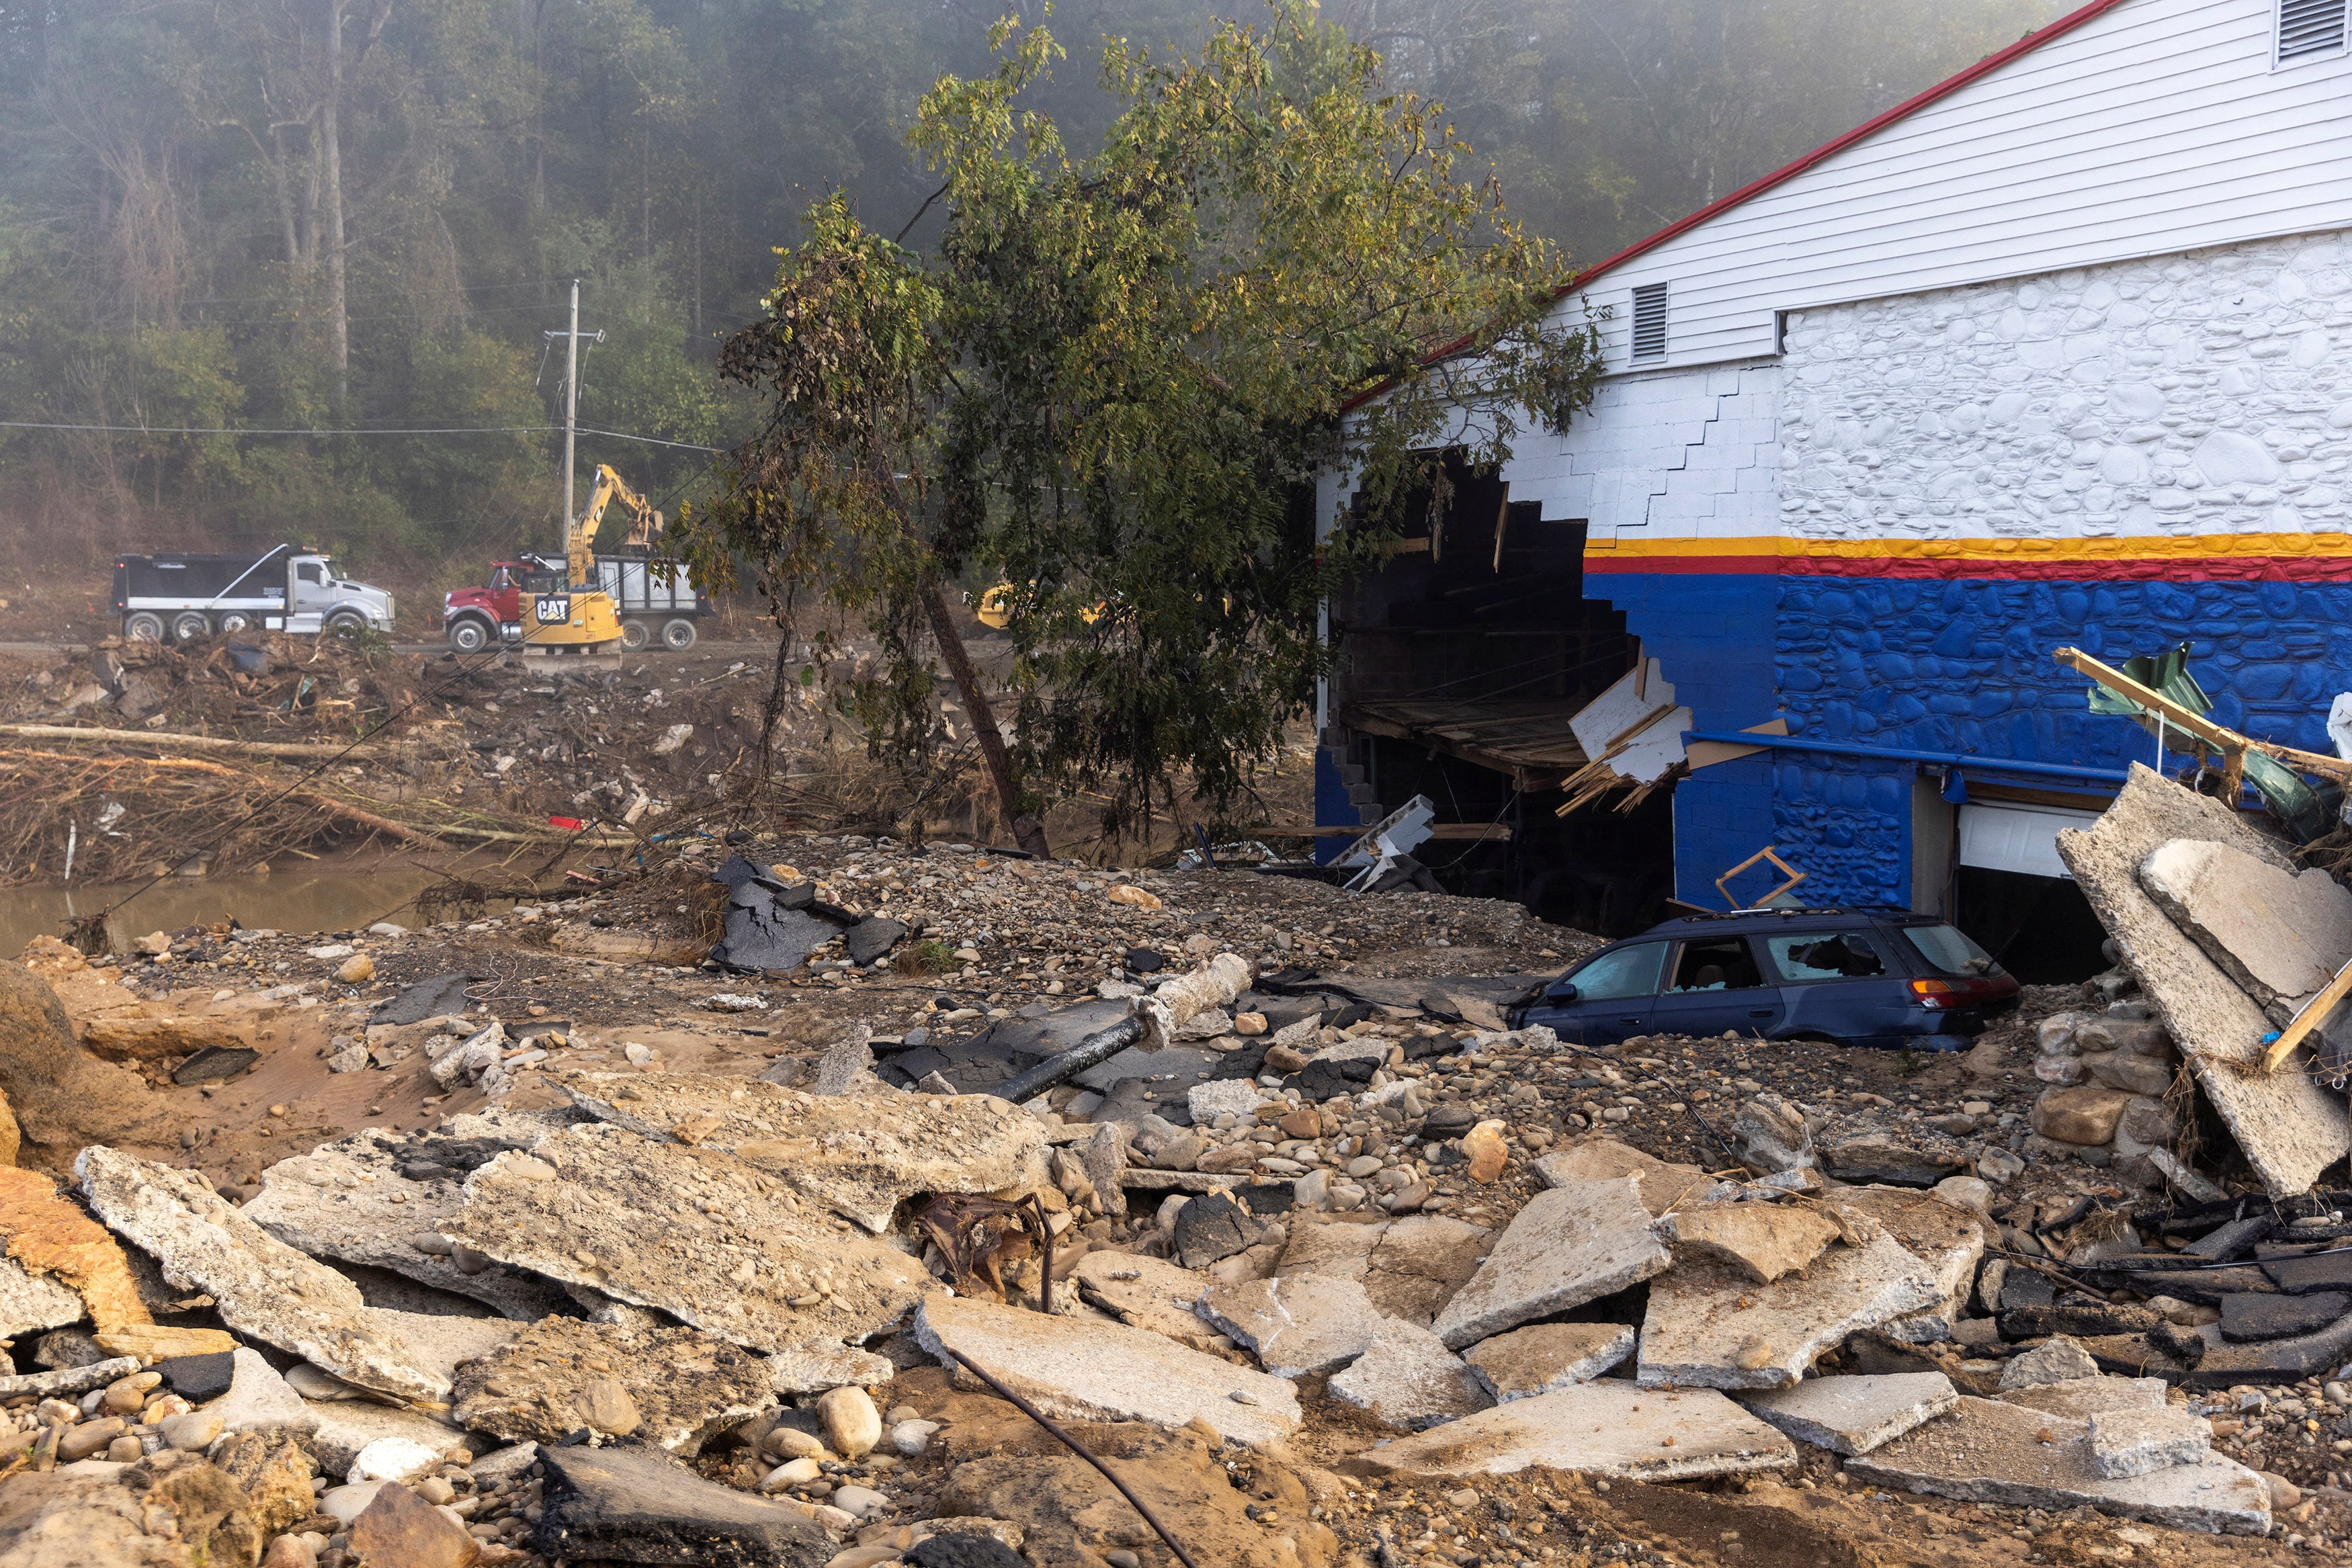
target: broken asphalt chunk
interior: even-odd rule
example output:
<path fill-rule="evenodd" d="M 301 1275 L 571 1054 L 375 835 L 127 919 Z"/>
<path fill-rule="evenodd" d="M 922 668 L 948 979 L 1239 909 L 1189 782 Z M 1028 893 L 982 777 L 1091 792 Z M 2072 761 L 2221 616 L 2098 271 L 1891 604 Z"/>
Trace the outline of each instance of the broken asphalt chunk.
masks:
<path fill-rule="evenodd" d="M 1661 1481 L 1792 1469 L 1797 1453 L 1787 1437 L 1713 1389 L 1664 1391 L 1637 1388 L 1620 1380 L 1602 1380 L 1511 1402 L 1368 1451 L 1360 1458 L 1381 1472 L 1449 1477 L 1510 1474 L 1535 1466 L 1614 1479 Z"/>
<path fill-rule="evenodd" d="M 2093 1462 L 2089 1424 L 1997 1401 L 1962 1396 L 1953 1412 L 1846 1464 L 1849 1475 L 1891 1488 L 1961 1500 L 2059 1511 L 2081 1506 L 2151 1523 L 2212 1533 L 2266 1534 L 2272 1526 L 2268 1489 L 2258 1473 L 2218 1455 L 2138 1477 L 2116 1479 L 2101 1476 Z"/>
<path fill-rule="evenodd" d="M 560 1561 L 696 1565 L 699 1568 L 820 1568 L 838 1549 L 820 1523 L 792 1510 L 704 1479 L 656 1449 L 634 1446 L 541 1448 L 539 1458 L 544 1469 L 543 1511 L 533 1543 L 542 1555 Z"/>
<path fill-rule="evenodd" d="M 1940 1372 L 1842 1376 L 1811 1378 L 1791 1387 L 1740 1394 L 1740 1403 L 1768 1423 L 1798 1440 L 1849 1456 L 1869 1453 L 1897 1437 L 1956 1407 L 1959 1396 L 1948 1377 Z"/>
<path fill-rule="evenodd" d="M 472 978 L 465 974 L 443 974 L 404 986 L 390 998 L 378 1006 L 369 1017 L 370 1026 L 395 1026 L 414 1024 L 439 1016 L 466 1013 L 470 1002 L 465 992 Z"/>
<path fill-rule="evenodd" d="M 902 1322 L 932 1281 L 918 1261 L 894 1248 L 856 1233 L 795 1197 L 780 1178 L 726 1152 L 645 1138 L 618 1126 L 592 1124 L 546 1136 L 530 1154 L 503 1153 L 467 1178 L 465 1207 L 443 1227 L 447 1237 L 498 1260 L 643 1307 L 657 1308 L 688 1324 L 761 1352 L 833 1353 Z"/>
<path fill-rule="evenodd" d="M 1012 1307 L 933 1293 L 914 1319 L 916 1341 L 966 1383 L 970 1376 L 942 1351 L 952 1347 L 1051 1416 L 1082 1420 L 1141 1421 L 1171 1429 L 1199 1419 L 1222 1435 L 1255 1448 L 1280 1441 L 1302 1421 L 1296 1391 L 1289 1382 L 1189 1349 L 1148 1331 L 1106 1321 L 1046 1315 Z"/>
<path fill-rule="evenodd" d="M 1495 1242 L 1486 1262 L 1439 1313 L 1432 1327 L 1449 1347 L 1459 1349 L 1537 1318 L 1551 1316 L 1661 1274 L 1673 1263 L 1634 1176 L 1607 1180 L 1563 1179 L 1528 1201 Z"/>
<path fill-rule="evenodd" d="M 413 1350 L 388 1330 L 347 1278 L 279 1241 L 191 1173 L 137 1159 L 101 1145 L 84 1147 L 74 1166 L 85 1196 L 105 1223 L 153 1257 L 172 1286 L 212 1295 L 223 1321 L 233 1329 L 301 1356 L 359 1386 L 410 1399 L 436 1402 L 446 1396 L 447 1380 L 421 1364 Z"/>
<path fill-rule="evenodd" d="M 259 1059 L 260 1053 L 251 1049 L 205 1046 L 184 1060 L 173 1070 L 171 1076 L 173 1083 L 184 1087 L 231 1078 L 245 1071 Z"/>
<path fill-rule="evenodd" d="M 852 1097 L 814 1094 L 762 1082 L 682 1073 L 636 1074 L 560 1072 L 549 1076 L 580 1108 L 604 1121 L 652 1139 L 729 1152 L 811 1199 L 879 1234 L 889 1227 L 899 1205 L 918 1194 L 980 1194 L 1037 1184 L 1045 1176 L 1043 1124 L 1006 1103 L 988 1095 Z"/>

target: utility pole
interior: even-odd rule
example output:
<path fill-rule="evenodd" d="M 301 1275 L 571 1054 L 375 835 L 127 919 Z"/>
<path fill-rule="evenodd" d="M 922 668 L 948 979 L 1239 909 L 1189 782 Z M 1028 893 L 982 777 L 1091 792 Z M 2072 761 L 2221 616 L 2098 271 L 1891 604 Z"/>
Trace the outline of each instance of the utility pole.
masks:
<path fill-rule="evenodd" d="M 564 498 L 563 523 L 567 550 L 570 529 L 574 526 L 575 442 L 578 361 L 578 346 L 583 335 L 579 329 L 580 278 L 571 279 L 569 328 L 564 333 L 546 332 L 546 338 L 564 337 L 568 342 L 565 386 Z M 588 335 L 592 341 L 602 343 L 604 336 L 602 329 Z"/>

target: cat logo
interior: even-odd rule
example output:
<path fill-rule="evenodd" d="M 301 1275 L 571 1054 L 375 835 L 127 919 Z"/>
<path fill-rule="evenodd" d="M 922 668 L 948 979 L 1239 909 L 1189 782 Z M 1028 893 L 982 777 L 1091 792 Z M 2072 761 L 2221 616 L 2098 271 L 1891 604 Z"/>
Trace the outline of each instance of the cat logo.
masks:
<path fill-rule="evenodd" d="M 536 599 L 534 608 L 535 618 L 541 625 L 559 625 L 568 623 L 571 616 L 571 600 L 569 596 L 543 596 Z"/>

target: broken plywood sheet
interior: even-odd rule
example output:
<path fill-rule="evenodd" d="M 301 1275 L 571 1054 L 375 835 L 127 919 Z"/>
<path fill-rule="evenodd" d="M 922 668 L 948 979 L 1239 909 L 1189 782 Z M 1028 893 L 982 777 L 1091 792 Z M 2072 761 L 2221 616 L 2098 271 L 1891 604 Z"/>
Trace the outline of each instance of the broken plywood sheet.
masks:
<path fill-rule="evenodd" d="M 2240 822 L 2231 810 L 2134 764 L 2124 789 L 2091 829 L 2059 831 L 2057 851 L 2133 970 L 2253 1170 L 2273 1197 L 2305 1193 L 2326 1166 L 2352 1151 L 2352 1124 L 2342 1100 L 2289 1064 L 2274 1076 L 2261 1075 L 2262 1038 L 2272 1027 L 2261 1009 L 2148 894 L 2138 880 L 2139 866 L 2170 840 L 2203 840 L 2237 849 L 2278 869 L 2294 869 L 2284 850 Z"/>
<path fill-rule="evenodd" d="M 1789 1438 L 1713 1389 L 1663 1392 L 1608 1379 L 1513 1401 L 1364 1452 L 1359 1458 L 1382 1472 L 1454 1478 L 1509 1474 L 1536 1466 L 1609 1479 L 1664 1481 L 1794 1469 L 1798 1456 Z"/>
<path fill-rule="evenodd" d="M 2266 1534 L 2271 1527 L 2268 1489 L 2259 1473 L 2219 1456 L 2131 1478 L 2109 1479 L 2095 1467 L 2088 1424 L 2000 1402 L 1962 1396 L 1953 1412 L 1847 1463 L 1847 1474 L 1889 1487 L 1957 1500 L 2059 1511 L 2080 1506 L 2165 1526 L 2219 1533 Z"/>
<path fill-rule="evenodd" d="M 410 1280 L 483 1302 L 510 1319 L 530 1322 L 561 1311 L 566 1298 L 543 1280 L 494 1262 L 469 1272 L 460 1267 L 440 1227 L 463 1206 L 463 1190 L 459 1173 L 429 1162 L 436 1142 L 369 1131 L 281 1161 L 262 1172 L 262 1193 L 244 1207 L 246 1215 L 278 1239 L 312 1257 L 383 1269 Z M 412 1179 L 402 1172 L 428 1166 L 446 1173 L 428 1179 Z"/>
<path fill-rule="evenodd" d="M 882 1241 L 865 1237 L 793 1195 L 776 1176 L 723 1152 L 645 1138 L 616 1126 L 593 1123 L 543 1138 L 531 1154 L 504 1152 L 467 1177 L 465 1207 L 443 1227 L 448 1237 L 499 1260 L 643 1307 L 656 1308 L 694 1327 L 762 1352 L 838 1350 L 902 1322 L 932 1282 L 918 1260 Z"/>
<path fill-rule="evenodd" d="M 889 1228 L 898 1205 L 919 1193 L 979 1194 L 1043 1181 L 1045 1142 L 1042 1123 L 990 1095 L 893 1095 L 881 1099 L 814 1095 L 762 1081 L 702 1075 L 565 1072 L 551 1076 L 582 1110 L 646 1137 L 729 1151 L 878 1234 Z"/>

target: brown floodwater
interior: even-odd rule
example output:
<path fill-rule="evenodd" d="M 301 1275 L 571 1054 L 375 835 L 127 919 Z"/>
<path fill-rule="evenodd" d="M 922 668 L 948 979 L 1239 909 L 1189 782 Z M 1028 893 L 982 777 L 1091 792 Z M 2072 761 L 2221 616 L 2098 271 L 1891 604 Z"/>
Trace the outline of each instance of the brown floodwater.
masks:
<path fill-rule="evenodd" d="M 138 936 L 234 917 L 242 926 L 304 933 L 358 929 L 379 920 L 418 925 L 415 899 L 446 873 L 408 861 L 370 856 L 300 862 L 266 875 L 164 879 L 141 893 L 139 883 L 18 887 L 0 892 L 0 956 L 15 956 L 37 935 L 61 936 L 68 921 L 105 910 L 134 894 L 108 917 L 107 927 L 114 951 L 126 951 Z M 510 906 L 511 900 L 490 904 L 492 913 Z M 474 873 L 489 881 L 497 873 L 484 869 Z"/>

